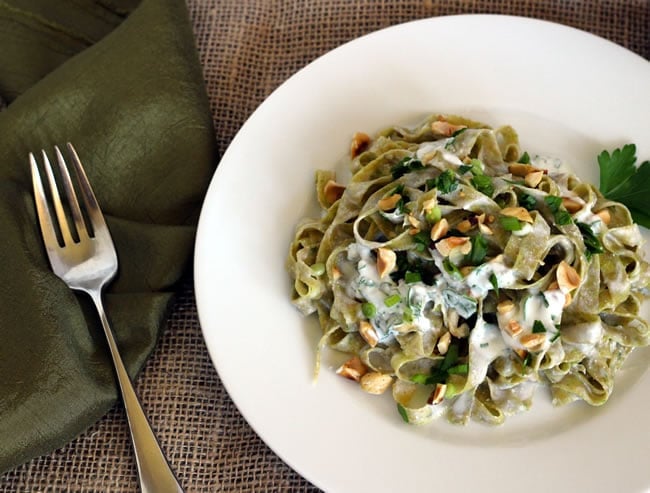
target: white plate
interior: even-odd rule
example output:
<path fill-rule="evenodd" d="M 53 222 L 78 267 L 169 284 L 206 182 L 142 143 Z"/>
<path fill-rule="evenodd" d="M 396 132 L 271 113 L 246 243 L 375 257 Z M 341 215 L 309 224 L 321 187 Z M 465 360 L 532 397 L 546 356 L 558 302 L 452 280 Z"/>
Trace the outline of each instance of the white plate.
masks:
<path fill-rule="evenodd" d="M 396 26 L 355 40 L 325 55 L 290 78 L 261 105 L 241 129 L 224 156 L 208 192 L 199 224 L 195 262 L 196 295 L 200 319 L 209 352 L 228 392 L 250 425 L 281 458 L 316 485 L 330 492 L 462 491 L 537 492 L 559 491 L 622 492 L 650 491 L 650 392 L 649 351 L 637 351 L 620 374 L 613 397 L 601 409 L 579 404 L 553 410 L 544 394 L 537 396 L 533 410 L 495 429 L 477 424 L 459 428 L 441 421 L 420 428 L 403 424 L 389 395 L 372 397 L 338 376 L 326 364 L 316 385 L 312 381 L 314 350 L 319 332 L 315 318 L 303 319 L 289 303 L 290 282 L 283 266 L 295 225 L 301 217 L 316 210 L 312 175 L 316 168 L 332 169 L 346 152 L 351 135 L 358 130 L 371 133 L 391 124 L 411 122 L 432 112 L 452 112 L 497 125 L 511 123 L 519 132 L 524 149 L 565 157 L 583 178 L 598 183 L 597 153 L 634 141 L 641 157 L 650 157 L 650 62 L 598 37 L 559 25 L 523 18 L 474 15 L 436 18 Z"/>

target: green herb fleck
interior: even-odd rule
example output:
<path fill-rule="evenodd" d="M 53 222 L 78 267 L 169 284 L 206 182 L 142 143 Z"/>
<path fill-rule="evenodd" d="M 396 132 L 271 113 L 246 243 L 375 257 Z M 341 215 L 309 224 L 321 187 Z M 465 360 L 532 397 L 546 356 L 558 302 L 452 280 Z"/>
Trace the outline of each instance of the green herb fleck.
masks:
<path fill-rule="evenodd" d="M 449 274 L 453 277 L 459 280 L 463 278 L 463 276 L 459 269 L 449 258 L 450 257 L 446 257 L 443 261 L 443 266 L 444 268 L 447 272 Z"/>
<path fill-rule="evenodd" d="M 459 348 L 457 344 L 450 344 L 450 345 L 441 364 L 439 369 L 444 372 L 447 372 L 451 367 L 455 365 L 458 360 L 459 354 Z"/>
<path fill-rule="evenodd" d="M 434 188 L 437 188 L 439 192 L 443 194 L 447 194 L 453 192 L 458 186 L 458 181 L 454 174 L 451 170 L 444 170 L 435 180 L 434 184 Z"/>
<path fill-rule="evenodd" d="M 403 317 L 403 321 L 407 323 L 409 323 L 413 322 L 413 312 L 411 308 L 407 306 L 407 307 L 404 308 Z"/>
<path fill-rule="evenodd" d="M 532 359 L 531 353 L 527 353 L 523 361 L 523 366 L 526 367 L 530 366 Z"/>
<path fill-rule="evenodd" d="M 475 175 L 471 180 L 472 185 L 480 192 L 488 196 L 488 197 L 492 197 L 494 190 L 494 186 L 492 182 L 491 178 L 485 175 Z"/>
<path fill-rule="evenodd" d="M 550 340 L 551 343 L 556 341 L 560 336 L 561 335 L 559 331 L 559 329 Z"/>
<path fill-rule="evenodd" d="M 363 313 L 365 317 L 369 319 L 373 318 L 376 314 L 376 308 L 374 304 L 369 302 L 366 302 L 361 305 L 362 314 Z"/>
<path fill-rule="evenodd" d="M 451 367 L 447 370 L 449 374 L 467 375 L 468 373 L 469 368 L 467 363 L 463 363 L 465 364 L 459 364 Z"/>
<path fill-rule="evenodd" d="M 504 229 L 508 231 L 517 231 L 521 230 L 523 226 L 521 222 L 517 218 L 510 216 L 499 216 L 499 220 Z"/>
<path fill-rule="evenodd" d="M 471 244 L 472 248 L 468 256 L 469 262 L 473 265 L 480 265 L 484 260 L 487 254 L 487 241 L 483 235 L 479 233 L 471 238 Z"/>
<path fill-rule="evenodd" d="M 535 198 L 531 195 L 524 193 L 523 192 L 519 198 L 519 204 L 523 207 L 530 211 L 534 210 L 536 207 L 537 203 Z"/>
<path fill-rule="evenodd" d="M 407 156 L 391 167 L 391 173 L 394 179 L 396 179 L 406 174 L 406 173 L 425 168 L 422 162 L 409 156 Z"/>
<path fill-rule="evenodd" d="M 421 231 L 416 234 L 412 236 L 415 246 L 416 251 L 420 252 L 424 252 L 428 246 L 430 242 L 430 234 L 424 231 Z"/>
<path fill-rule="evenodd" d="M 532 331 L 532 333 L 542 333 L 546 332 L 546 328 L 540 320 L 535 320 L 533 324 Z"/>
<path fill-rule="evenodd" d="M 586 250 L 585 254 L 589 260 L 593 254 L 599 254 L 604 252 L 602 244 L 600 240 L 595 234 L 592 229 L 589 225 L 581 222 L 575 222 L 582 234 Z"/>
<path fill-rule="evenodd" d="M 492 285 L 495 291 L 496 296 L 498 297 L 499 295 L 499 290 L 498 279 L 494 272 L 492 272 L 489 278 L 490 282 Z"/>
<path fill-rule="evenodd" d="M 518 161 L 519 163 L 526 164 L 530 164 L 530 157 L 528 152 L 526 150 L 521 156 Z"/>
<path fill-rule="evenodd" d="M 423 281 L 422 280 L 421 274 L 419 272 L 415 272 L 407 271 L 404 278 L 405 282 L 408 284 L 419 282 Z"/>
<path fill-rule="evenodd" d="M 559 225 L 567 225 L 572 223 L 572 218 L 568 211 L 562 207 L 562 199 L 558 196 L 549 195 L 544 198 L 545 202 L 548 206 L 554 216 L 555 223 Z"/>
<path fill-rule="evenodd" d="M 406 410 L 402 404 L 398 403 L 397 404 L 397 409 L 404 422 L 409 423 L 409 418 Z"/>
<path fill-rule="evenodd" d="M 386 307 L 391 307 L 397 304 L 401 301 L 401 298 L 399 294 L 394 294 L 384 299 L 384 303 Z"/>

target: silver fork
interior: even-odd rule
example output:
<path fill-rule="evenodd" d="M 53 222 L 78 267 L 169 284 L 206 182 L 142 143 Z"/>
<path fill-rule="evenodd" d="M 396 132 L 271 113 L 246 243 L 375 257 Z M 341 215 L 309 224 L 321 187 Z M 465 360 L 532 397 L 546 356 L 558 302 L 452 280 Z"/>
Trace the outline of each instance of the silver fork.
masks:
<path fill-rule="evenodd" d="M 140 486 L 143 493 L 182 493 L 182 489 L 174 475 L 143 410 L 123 363 L 105 313 L 102 301 L 102 291 L 105 285 L 112 280 L 117 271 L 118 261 L 113 242 L 103 216 L 77 154 L 72 145 L 68 142 L 67 147 L 77 178 L 81 195 L 90 227 L 86 225 L 64 157 L 58 147 L 54 148 L 69 209 L 78 239 L 74 238 L 47 153 L 42 149 L 42 159 L 49 184 L 51 200 L 55 208 L 56 220 L 51 214 L 35 156 L 29 153 L 37 214 L 44 243 L 54 273 L 72 289 L 85 292 L 91 297 L 98 311 L 113 361 L 126 411 L 137 464 Z M 55 221 L 61 236 L 62 244 L 57 237 Z"/>

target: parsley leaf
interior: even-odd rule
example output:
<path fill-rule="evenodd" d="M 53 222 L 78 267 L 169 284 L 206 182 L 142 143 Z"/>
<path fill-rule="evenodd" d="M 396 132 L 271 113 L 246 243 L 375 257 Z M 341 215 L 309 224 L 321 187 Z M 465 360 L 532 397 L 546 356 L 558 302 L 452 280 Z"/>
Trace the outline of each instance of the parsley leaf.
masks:
<path fill-rule="evenodd" d="M 600 170 L 600 191 L 609 199 L 620 202 L 627 206 L 632 214 L 634 221 L 650 229 L 650 211 L 648 211 L 648 196 L 650 192 L 650 161 L 645 161 L 636 168 L 636 145 L 628 144 L 610 153 L 604 150 L 598 157 L 598 162 Z"/>
<path fill-rule="evenodd" d="M 446 170 L 438 176 L 433 184 L 436 189 L 442 194 L 447 194 L 454 191 L 458 186 L 458 181 L 454 174 L 451 170 Z"/>
<path fill-rule="evenodd" d="M 471 238 L 471 244 L 472 248 L 468 256 L 469 262 L 473 265 L 480 265 L 486 257 L 488 244 L 486 239 L 482 234 L 478 234 Z"/>
<path fill-rule="evenodd" d="M 411 157 L 407 156 L 391 167 L 391 173 L 394 180 L 406 174 L 411 171 L 419 170 L 425 168 L 422 162 L 418 160 Z"/>
<path fill-rule="evenodd" d="M 602 244 L 600 240 L 596 235 L 588 224 L 580 222 L 576 223 L 582 234 L 584 243 L 586 248 L 585 254 L 589 260 L 593 254 L 599 254 L 604 252 Z"/>
<path fill-rule="evenodd" d="M 534 210 L 536 208 L 537 202 L 535 198 L 531 195 L 524 193 L 523 192 L 519 198 L 519 204 L 523 207 L 530 211 Z"/>
<path fill-rule="evenodd" d="M 488 196 L 488 197 L 492 197 L 494 191 L 494 187 L 491 178 L 485 175 L 475 175 L 471 180 L 472 185 L 480 192 Z"/>
<path fill-rule="evenodd" d="M 530 157 L 527 151 L 523 153 L 519 159 L 518 162 L 524 164 L 530 164 Z"/>
<path fill-rule="evenodd" d="M 558 225 L 567 225 L 572 222 L 572 218 L 566 209 L 562 208 L 562 198 L 558 196 L 549 195 L 544 197 L 544 201 L 548 206 L 554 216 L 555 223 Z"/>

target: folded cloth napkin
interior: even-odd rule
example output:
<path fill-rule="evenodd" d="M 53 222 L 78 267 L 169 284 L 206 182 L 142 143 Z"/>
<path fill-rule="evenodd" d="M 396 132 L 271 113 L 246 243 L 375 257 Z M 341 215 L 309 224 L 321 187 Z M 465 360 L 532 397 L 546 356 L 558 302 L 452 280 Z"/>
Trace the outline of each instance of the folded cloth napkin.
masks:
<path fill-rule="evenodd" d="M 72 142 L 80 155 L 112 233 L 120 263 L 119 274 L 105 294 L 106 307 L 129 373 L 134 376 L 143 366 L 154 347 L 169 308 L 175 285 L 189 266 L 200 204 L 217 160 L 211 114 L 185 4 L 182 0 L 0 0 L 0 96 L 9 106 L 0 112 L 0 472 L 65 444 L 105 414 L 117 399 L 116 382 L 97 315 L 85 295 L 72 292 L 51 272 L 37 226 L 27 158 L 29 152 Z"/>

